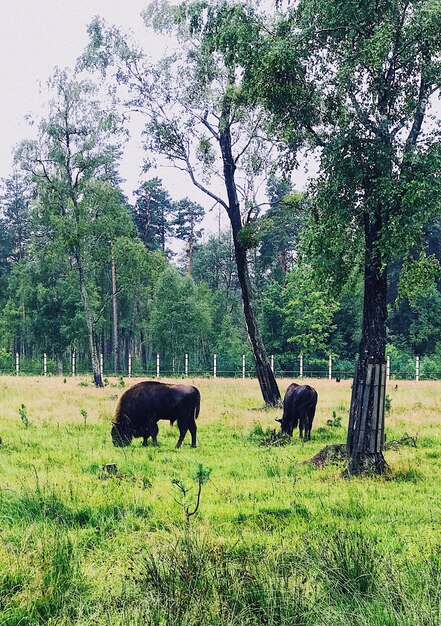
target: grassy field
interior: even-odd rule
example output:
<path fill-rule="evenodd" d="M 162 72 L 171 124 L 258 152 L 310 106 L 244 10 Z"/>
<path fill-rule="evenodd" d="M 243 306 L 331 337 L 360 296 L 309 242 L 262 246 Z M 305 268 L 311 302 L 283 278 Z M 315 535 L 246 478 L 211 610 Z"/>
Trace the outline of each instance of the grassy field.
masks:
<path fill-rule="evenodd" d="M 85 379 L 0 378 L 0 625 L 45 624 L 55 625 L 260 626 L 439 626 L 441 622 L 441 382 L 392 382 L 387 390 L 392 403 L 386 426 L 388 443 L 410 435 L 418 440 L 387 450 L 388 476 L 345 480 L 338 462 L 319 469 L 305 462 L 327 444 L 345 441 L 351 382 L 309 381 L 320 395 L 311 441 L 304 444 L 295 437 L 287 446 L 263 445 L 281 410 L 264 410 L 257 380 L 188 380 L 201 390 L 202 402 L 198 425 L 198 449 L 191 449 L 189 434 L 180 450 L 175 450 L 178 429 L 160 421 L 159 448 L 142 448 L 140 438 L 123 450 L 111 445 L 110 425 L 117 400 L 124 390 L 116 378 L 103 390 L 94 389 Z M 194 506 L 198 474 L 210 478 L 203 484 L 199 511 L 187 519 L 184 508 Z M 116 463 L 116 475 L 103 473 L 101 466 Z M 280 380 L 282 393 L 291 381 Z"/>

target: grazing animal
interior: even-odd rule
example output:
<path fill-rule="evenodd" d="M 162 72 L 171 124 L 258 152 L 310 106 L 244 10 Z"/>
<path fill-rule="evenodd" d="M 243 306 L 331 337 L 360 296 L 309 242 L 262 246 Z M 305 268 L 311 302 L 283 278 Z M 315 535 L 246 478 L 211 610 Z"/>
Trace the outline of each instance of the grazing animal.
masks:
<path fill-rule="evenodd" d="M 192 386 L 179 384 L 167 384 L 155 381 L 145 381 L 134 385 L 121 396 L 117 406 L 111 433 L 113 444 L 120 447 L 129 445 L 134 437 L 143 437 L 143 446 L 147 445 L 148 439 L 151 435 L 153 445 L 157 446 L 158 420 L 164 419 L 169 420 L 171 424 L 177 421 L 180 434 L 176 447 L 180 447 L 188 430 L 191 434 L 191 447 L 196 448 L 196 421 L 200 408 L 200 394 L 198 389 Z"/>
<path fill-rule="evenodd" d="M 283 414 L 282 419 L 276 419 L 281 425 L 281 432 L 286 433 L 292 436 L 294 429 L 299 426 L 300 437 L 306 441 L 310 439 L 310 434 L 315 413 L 318 395 L 315 389 L 308 385 L 300 385 L 296 383 L 292 383 L 288 388 L 285 394 L 283 405 Z"/>

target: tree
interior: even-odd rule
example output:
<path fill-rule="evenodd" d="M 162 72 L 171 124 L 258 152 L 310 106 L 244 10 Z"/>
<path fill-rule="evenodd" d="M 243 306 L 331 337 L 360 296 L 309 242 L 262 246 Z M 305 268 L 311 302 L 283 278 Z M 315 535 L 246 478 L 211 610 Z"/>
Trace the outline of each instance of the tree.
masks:
<path fill-rule="evenodd" d="M 439 57 L 441 44 L 439 3 L 428 0 L 399 0 L 363 3 L 303 0 L 284 16 L 267 40 L 267 46 L 255 82 L 263 100 L 274 114 L 274 126 L 296 146 L 302 139 L 320 148 L 320 175 L 314 187 L 314 205 L 311 223 L 310 251 L 316 269 L 342 283 L 358 266 L 363 274 L 364 288 L 362 335 L 359 349 L 358 380 L 365 381 L 368 365 L 385 362 L 388 266 L 391 260 L 419 247 L 425 222 L 439 209 L 441 156 L 439 125 L 431 121 L 431 102 L 441 83 Z M 384 471 L 383 442 L 371 449 L 373 394 L 366 402 L 358 395 L 350 409 L 357 415 L 366 414 L 366 428 L 362 430 L 360 420 L 356 420 L 354 433 L 349 433 L 349 473 L 358 474 L 365 470 Z"/>
<path fill-rule="evenodd" d="M 211 347 L 212 333 L 212 308 L 211 295 L 205 283 L 196 284 L 190 276 L 181 277 L 175 269 L 170 267 L 162 273 L 158 280 L 152 305 L 151 323 L 152 341 L 157 350 L 162 352 L 169 356 L 182 356 L 186 353 L 192 353 L 200 362 Z"/>
<path fill-rule="evenodd" d="M 186 172 L 194 185 L 225 209 L 230 219 L 238 278 L 241 288 L 245 320 L 255 362 L 257 375 L 265 403 L 278 404 L 280 395 L 257 325 L 246 252 L 251 244 L 246 226 L 256 214 L 258 188 L 273 161 L 273 146 L 263 140 L 263 115 L 260 109 L 250 106 L 242 89 L 242 73 L 245 57 L 253 51 L 255 42 L 254 15 L 250 7 L 225 3 L 210 6 L 209 12 L 204 2 L 178 6 L 152 5 L 145 15 L 146 21 L 164 29 L 169 29 L 180 38 L 180 53 L 165 59 L 156 66 L 148 65 L 140 51 L 129 45 L 117 29 L 107 29 L 98 18 L 89 27 L 91 41 L 83 60 L 84 64 L 104 70 L 112 64 L 117 64 L 117 78 L 132 90 L 130 105 L 146 113 L 148 120 L 146 136 L 148 149 L 167 158 L 173 166 Z M 219 173 L 224 192 L 219 192 L 214 182 Z M 246 40 L 247 51 L 241 46 Z"/>
<path fill-rule="evenodd" d="M 50 241 L 67 254 L 77 271 L 79 288 L 89 343 L 89 349 L 95 385 L 103 386 L 96 342 L 95 326 L 101 314 L 93 310 L 96 303 L 93 287 L 94 256 L 105 248 L 107 256 L 110 251 L 109 245 L 116 223 L 121 227 L 130 223 L 120 191 L 112 186 L 117 182 L 115 167 L 120 154 L 116 118 L 111 111 L 104 111 L 95 98 L 96 89 L 90 81 L 78 81 L 66 71 L 56 70 L 49 84 L 55 95 L 50 104 L 48 117 L 39 123 L 39 135 L 36 140 L 23 142 L 17 152 L 17 159 L 25 170 L 31 174 L 37 187 L 38 199 L 38 210 L 46 241 Z"/>
<path fill-rule="evenodd" d="M 26 249 L 29 242 L 31 232 L 30 219 L 30 209 L 32 198 L 32 185 L 29 178 L 18 171 L 14 171 L 10 178 L 3 181 L 3 192 L 0 198 L 0 277 L 2 289 L 2 294 L 7 294 L 7 282 L 6 278 L 12 269 L 14 264 L 24 258 Z M 23 331 L 26 325 L 26 307 L 23 300 L 18 306 L 20 310 L 18 317 L 21 321 L 16 327 L 17 333 L 12 340 L 15 342 L 14 351 L 25 351 Z M 9 310 L 13 310 L 10 305 Z"/>
<path fill-rule="evenodd" d="M 291 183 L 287 177 L 278 178 L 272 175 L 267 182 L 267 193 L 270 205 L 262 219 L 263 223 L 259 240 L 257 263 L 257 272 L 261 275 L 280 282 L 284 281 L 286 274 L 292 267 L 298 251 L 300 235 L 305 222 L 305 200 L 304 195 L 293 191 Z"/>
<path fill-rule="evenodd" d="M 143 370 L 147 370 L 147 342 L 150 335 L 150 323 L 152 303 L 157 283 L 161 275 L 167 267 L 167 262 L 164 256 L 159 250 L 149 251 L 141 240 L 125 237 L 119 237 L 115 242 L 114 250 L 116 264 L 119 270 L 118 286 L 120 297 L 120 309 L 123 315 L 122 332 L 125 342 L 127 352 L 133 354 L 140 351 Z"/>
<path fill-rule="evenodd" d="M 175 219 L 173 223 L 175 227 L 175 236 L 187 244 L 188 268 L 188 272 L 190 276 L 192 275 L 193 261 L 193 250 L 196 243 L 202 236 L 203 230 L 197 228 L 205 215 L 204 208 L 199 204 L 190 200 L 189 198 L 185 198 L 175 203 L 174 208 Z"/>
<path fill-rule="evenodd" d="M 157 176 L 143 183 L 135 193 L 137 199 L 133 210 L 135 223 L 138 229 L 141 239 L 150 250 L 160 249 L 165 254 L 170 254 L 166 249 L 166 241 L 168 236 L 172 234 L 173 230 L 172 223 L 172 202 L 168 193 L 163 187 L 163 183 Z"/>
<path fill-rule="evenodd" d="M 33 188 L 30 180 L 19 171 L 14 171 L 10 178 L 5 180 L 3 193 L 0 199 L 2 216 L 1 219 L 3 227 L 7 234 L 11 243 L 11 248 L 9 256 L 11 260 L 23 259 L 25 252 L 25 248 L 30 236 L 30 226 L 29 222 Z"/>
<path fill-rule="evenodd" d="M 326 353 L 329 349 L 329 338 L 335 327 L 333 323 L 333 317 L 338 307 L 338 303 L 326 291 L 323 285 L 317 285 L 312 268 L 304 264 L 300 263 L 293 268 L 288 277 L 283 296 L 283 301 L 286 302 L 284 309 L 284 322 L 287 333 L 287 340 L 294 348 L 296 354 L 305 353 Z"/>

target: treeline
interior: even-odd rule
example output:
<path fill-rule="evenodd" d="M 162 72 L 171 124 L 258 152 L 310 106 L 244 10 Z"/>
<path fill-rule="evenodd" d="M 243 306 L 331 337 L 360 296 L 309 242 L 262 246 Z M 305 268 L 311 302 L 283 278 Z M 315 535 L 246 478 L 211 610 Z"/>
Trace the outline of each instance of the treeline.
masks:
<path fill-rule="evenodd" d="M 145 180 L 135 192 L 136 202 L 131 206 L 118 186 L 101 180 L 91 208 L 78 216 L 91 314 L 98 352 L 104 355 L 106 372 L 127 372 L 128 354 L 132 355 L 134 372 L 153 371 L 157 352 L 161 355 L 161 369 L 182 373 L 184 353 L 190 354 L 192 370 L 212 370 L 213 352 L 218 355 L 218 371 L 240 372 L 244 353 L 250 368 L 251 358 L 244 322 L 231 233 L 223 230 L 202 240 L 203 207 L 187 199 L 173 202 L 158 177 Z M 1 229 L 1 336 L 0 371 L 13 371 L 15 352 L 28 361 L 28 371 L 41 372 L 43 352 L 47 354 L 56 372 L 70 372 L 70 354 L 74 349 L 82 366 L 90 362 L 90 344 L 78 270 L 69 249 L 75 229 L 66 227 L 67 214 L 60 216 L 49 203 L 42 207 L 35 180 L 17 172 L 3 184 Z M 260 327 L 268 353 L 274 354 L 278 371 L 297 371 L 299 354 L 303 354 L 310 369 L 326 371 L 328 354 L 335 358 L 339 369 L 352 372 L 360 339 L 362 296 L 360 277 L 338 295 L 314 279 L 314 273 L 302 255 L 302 238 L 305 234 L 310 209 L 307 197 L 293 191 L 288 180 L 273 178 L 267 184 L 268 209 L 254 225 L 248 253 Z M 441 326 L 441 296 L 439 288 L 412 298 L 398 298 L 398 265 L 390 271 L 389 348 L 395 370 L 414 371 L 414 354 L 424 357 L 425 371 L 441 371 L 441 356 L 436 348 Z M 427 231 L 426 251 L 441 260 L 441 227 L 436 221 Z M 183 240 L 185 251 L 177 256 L 172 250 L 174 237 Z"/>

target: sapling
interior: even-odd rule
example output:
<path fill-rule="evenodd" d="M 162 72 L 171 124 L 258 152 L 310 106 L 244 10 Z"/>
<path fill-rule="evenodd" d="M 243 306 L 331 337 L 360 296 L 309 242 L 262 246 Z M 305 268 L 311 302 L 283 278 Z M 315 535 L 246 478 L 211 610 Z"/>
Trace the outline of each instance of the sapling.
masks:
<path fill-rule="evenodd" d="M 198 467 L 194 476 L 193 477 L 198 484 L 198 493 L 193 507 L 191 510 L 191 505 L 187 500 L 187 494 L 190 490 L 190 488 L 186 488 L 182 482 L 178 479 L 173 479 L 172 482 L 181 492 L 182 497 L 180 501 L 174 499 L 182 508 L 184 512 L 187 528 L 189 528 L 190 520 L 191 517 L 196 514 L 199 509 L 202 485 L 209 481 L 212 468 L 204 468 L 202 464 L 198 464 Z"/>
<path fill-rule="evenodd" d="M 20 408 L 18 410 L 20 418 L 20 419 L 27 429 L 30 423 L 29 419 L 27 415 L 27 409 L 25 405 L 21 404 Z"/>

